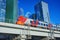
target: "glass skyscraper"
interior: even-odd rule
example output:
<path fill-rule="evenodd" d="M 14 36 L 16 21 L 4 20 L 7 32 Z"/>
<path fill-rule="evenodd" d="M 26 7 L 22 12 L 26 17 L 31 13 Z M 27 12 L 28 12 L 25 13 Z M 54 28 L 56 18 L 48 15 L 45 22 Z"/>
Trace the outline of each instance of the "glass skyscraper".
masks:
<path fill-rule="evenodd" d="M 6 11 L 5 18 L 5 22 L 12 23 L 16 23 L 17 17 L 18 12 L 17 3 L 18 0 L 6 0 Z"/>
<path fill-rule="evenodd" d="M 6 7 L 6 0 L 0 0 L 0 21 L 4 22 L 5 21 L 5 17 L 6 9 L 5 11 Z"/>
<path fill-rule="evenodd" d="M 34 8 L 35 8 L 35 14 L 37 15 L 37 19 L 40 21 L 44 21 L 42 9 L 42 5 L 40 1 L 39 3 L 36 4 Z"/>
<path fill-rule="evenodd" d="M 49 14 L 48 3 L 42 1 L 41 4 L 42 4 L 42 8 L 44 20 L 44 22 L 50 23 L 50 18 Z"/>
<path fill-rule="evenodd" d="M 40 2 L 35 5 L 35 14 L 37 15 L 37 19 L 40 21 L 43 21 L 49 23 L 49 15 L 48 4 L 45 2 L 42 1 Z"/>
<path fill-rule="evenodd" d="M 17 18 L 18 11 L 17 4 L 18 6 L 17 1 L 19 0 L 0 0 L 0 22 L 7 22 L 11 23 L 16 22 Z"/>

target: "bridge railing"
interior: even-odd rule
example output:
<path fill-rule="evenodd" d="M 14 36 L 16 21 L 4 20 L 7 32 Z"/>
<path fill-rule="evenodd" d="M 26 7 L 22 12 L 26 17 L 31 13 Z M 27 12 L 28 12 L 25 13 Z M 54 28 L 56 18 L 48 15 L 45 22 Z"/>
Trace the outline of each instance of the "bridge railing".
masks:
<path fill-rule="evenodd" d="M 16 24 L 16 22 L 17 20 L 8 19 L 2 18 L 0 18 L 0 22 L 11 23 Z"/>

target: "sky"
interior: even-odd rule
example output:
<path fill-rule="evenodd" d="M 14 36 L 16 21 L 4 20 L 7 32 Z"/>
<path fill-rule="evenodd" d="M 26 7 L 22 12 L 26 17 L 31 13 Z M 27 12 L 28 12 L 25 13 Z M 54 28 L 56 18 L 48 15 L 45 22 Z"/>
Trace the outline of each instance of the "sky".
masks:
<path fill-rule="evenodd" d="M 52 23 L 52 24 L 60 24 L 60 0 L 42 0 L 48 3 L 48 7 L 49 7 L 49 14 L 50 14 L 50 23 Z M 38 2 L 41 1 L 41 0 L 18 0 L 18 9 L 19 9 L 19 12 L 21 10 L 22 11 L 22 15 L 25 15 L 26 17 L 28 17 L 27 15 L 30 15 L 36 12 L 34 11 L 34 5 L 36 5 Z M 25 13 L 23 14 L 23 13 Z M 19 15 L 20 15 L 20 14 Z M 26 15 L 25 15 L 26 14 Z M 4 16 L 4 15 L 3 16 Z"/>
<path fill-rule="evenodd" d="M 44 1 L 48 3 L 49 11 L 50 19 L 50 23 L 55 24 L 60 24 L 60 0 L 43 0 Z M 18 0 L 18 7 L 22 9 L 24 12 L 24 14 L 30 13 L 32 13 L 30 14 L 35 13 L 34 10 L 34 5 L 38 3 L 40 1 L 42 0 L 40 0 Z"/>
<path fill-rule="evenodd" d="M 60 0 L 43 0 L 46 1 L 48 3 L 49 9 L 50 18 L 50 22 L 54 24 L 60 24 Z"/>

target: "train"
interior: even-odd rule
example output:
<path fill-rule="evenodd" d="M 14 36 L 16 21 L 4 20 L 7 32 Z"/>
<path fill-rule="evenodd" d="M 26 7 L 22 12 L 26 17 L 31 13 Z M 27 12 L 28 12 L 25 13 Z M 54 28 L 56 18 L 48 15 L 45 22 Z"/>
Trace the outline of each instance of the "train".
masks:
<path fill-rule="evenodd" d="M 60 30 L 60 29 L 58 29 L 58 26 L 56 25 L 45 22 L 44 22 L 37 20 L 26 18 L 24 16 L 20 16 L 17 21 L 16 24 L 20 25 L 24 25 L 33 27 L 40 28 L 50 29 L 57 30 Z"/>

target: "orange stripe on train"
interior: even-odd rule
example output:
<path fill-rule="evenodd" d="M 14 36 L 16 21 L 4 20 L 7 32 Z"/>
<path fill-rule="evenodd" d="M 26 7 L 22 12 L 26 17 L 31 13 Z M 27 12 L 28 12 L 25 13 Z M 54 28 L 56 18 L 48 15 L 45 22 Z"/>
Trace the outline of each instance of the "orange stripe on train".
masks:
<path fill-rule="evenodd" d="M 23 16 L 20 16 L 17 21 L 16 24 L 23 25 L 24 25 L 26 20 L 28 19 Z"/>

